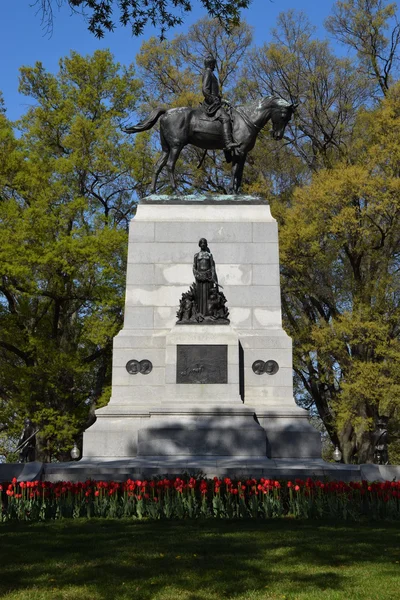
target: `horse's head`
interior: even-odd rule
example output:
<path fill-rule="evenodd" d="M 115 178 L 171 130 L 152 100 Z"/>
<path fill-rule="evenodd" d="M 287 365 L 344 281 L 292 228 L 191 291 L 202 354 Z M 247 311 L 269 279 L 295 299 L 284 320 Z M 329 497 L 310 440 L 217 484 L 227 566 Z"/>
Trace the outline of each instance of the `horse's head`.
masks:
<path fill-rule="evenodd" d="M 298 104 L 290 103 L 280 98 L 277 98 L 274 103 L 272 107 L 271 114 L 272 130 L 271 134 L 274 140 L 282 140 L 285 130 L 286 126 L 290 120 Z"/>

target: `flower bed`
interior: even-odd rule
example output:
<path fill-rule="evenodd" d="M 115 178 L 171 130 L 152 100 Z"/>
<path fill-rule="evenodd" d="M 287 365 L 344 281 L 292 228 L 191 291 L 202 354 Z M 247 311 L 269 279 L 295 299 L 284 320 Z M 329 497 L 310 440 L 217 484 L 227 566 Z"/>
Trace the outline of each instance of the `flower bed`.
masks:
<path fill-rule="evenodd" d="M 236 518 L 270 518 L 285 517 L 315 519 L 330 518 L 348 520 L 358 520 L 364 517 L 382 520 L 400 520 L 400 482 L 367 483 L 367 481 L 346 483 L 341 481 L 324 482 L 312 479 L 283 482 L 261 478 L 245 480 L 181 478 L 177 477 L 172 479 L 163 478 L 151 480 L 128 480 L 122 483 L 110 481 L 60 482 L 19 482 L 15 479 L 9 484 L 0 485 L 1 501 L 1 521 L 19 520 L 32 521 L 67 518 L 94 517 L 113 518 L 130 517 L 135 519 Z"/>

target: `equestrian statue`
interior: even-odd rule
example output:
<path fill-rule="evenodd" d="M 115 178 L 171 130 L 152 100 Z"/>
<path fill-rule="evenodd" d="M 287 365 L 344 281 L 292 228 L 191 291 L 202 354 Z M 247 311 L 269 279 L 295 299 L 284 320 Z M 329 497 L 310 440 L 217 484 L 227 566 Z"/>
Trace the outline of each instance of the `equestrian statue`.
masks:
<path fill-rule="evenodd" d="M 268 96 L 241 106 L 235 107 L 221 97 L 219 83 L 215 74 L 216 60 L 211 54 L 205 60 L 205 67 L 202 80 L 203 104 L 198 108 L 181 107 L 169 109 L 155 108 L 147 119 L 135 125 L 121 128 L 128 134 L 141 132 L 151 129 L 160 119 L 160 133 L 162 153 L 156 165 L 152 179 L 151 192 L 155 193 L 159 174 L 165 165 L 168 171 L 171 187 L 176 190 L 174 171 L 176 162 L 184 146 L 191 144 L 206 151 L 220 149 L 224 150 L 226 161 L 232 163 L 231 182 L 231 192 L 237 194 L 240 190 L 245 162 L 248 152 L 253 149 L 257 136 L 270 119 L 272 123 L 272 137 L 276 140 L 282 140 L 287 124 L 290 120 L 297 105 L 275 96 Z"/>

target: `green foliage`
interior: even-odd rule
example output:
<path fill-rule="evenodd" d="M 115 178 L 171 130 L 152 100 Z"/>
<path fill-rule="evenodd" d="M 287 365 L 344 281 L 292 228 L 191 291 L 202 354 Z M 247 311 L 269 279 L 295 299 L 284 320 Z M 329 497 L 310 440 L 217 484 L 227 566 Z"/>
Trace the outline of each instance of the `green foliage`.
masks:
<path fill-rule="evenodd" d="M 253 94 L 277 94 L 288 100 L 295 101 L 300 103 L 288 132 L 292 131 L 291 139 L 292 147 L 288 153 L 293 155 L 293 148 L 301 161 L 306 165 L 308 173 L 330 166 L 346 152 L 346 147 L 351 139 L 355 117 L 359 108 L 369 97 L 371 90 L 369 83 L 358 71 L 350 60 L 337 57 L 326 40 L 320 40 L 315 37 L 315 30 L 304 13 L 292 10 L 279 15 L 277 25 L 272 32 L 272 41 L 252 50 L 246 61 L 246 66 L 243 76 L 242 87 L 246 88 L 250 80 Z M 286 168 L 287 154 L 281 162 L 279 168 L 284 170 L 292 168 L 292 160 Z M 275 150 L 270 142 L 270 152 Z"/>
<path fill-rule="evenodd" d="M 161 38 L 163 38 L 167 30 L 183 23 L 183 14 L 190 12 L 194 2 L 189 0 L 71 0 L 56 0 L 58 6 L 67 3 L 75 13 L 80 13 L 88 22 L 88 30 L 100 39 L 107 32 L 114 31 L 116 18 L 122 26 L 129 26 L 134 36 L 141 35 L 146 25 L 151 25 L 159 29 Z M 239 24 L 240 10 L 249 6 L 251 0 L 200 0 L 200 4 L 206 9 L 210 17 L 216 17 L 228 32 L 232 26 Z M 53 10 L 54 0 L 36 0 L 35 5 L 40 4 L 42 20 L 51 32 L 53 27 Z"/>
<path fill-rule="evenodd" d="M 326 24 L 327 28 L 338 40 L 351 48 L 356 52 L 359 62 L 359 67 L 365 77 L 373 82 L 379 92 L 386 95 L 398 72 L 397 59 L 397 51 L 400 41 L 400 25 L 396 16 L 397 8 L 396 3 L 385 0 L 338 0 L 334 6 L 333 14 L 327 20 Z"/>
<path fill-rule="evenodd" d="M 135 173 L 140 174 L 146 151 L 146 147 L 135 148 L 119 131 L 119 121 L 135 108 L 141 86 L 132 67 L 122 70 L 108 51 L 96 51 L 92 57 L 83 57 L 75 53 L 60 61 L 60 72 L 56 75 L 48 74 L 41 64 L 21 69 L 20 90 L 36 101 L 19 123 L 20 137 L 15 139 L 10 123 L 0 114 L 0 230 L 1 246 L 0 325 L 1 415 L 10 435 L 18 435 L 24 416 L 29 415 L 40 430 L 39 446 L 41 458 L 68 456 L 72 442 L 91 421 L 94 408 L 110 378 L 111 343 L 122 323 L 122 303 L 125 273 L 127 223 L 134 210 L 134 192 L 140 193 L 143 185 L 136 182 Z"/>
<path fill-rule="evenodd" d="M 310 185 L 297 189 L 290 209 L 276 208 L 281 220 L 281 255 L 285 311 L 288 326 L 295 341 L 295 368 L 299 389 L 304 389 L 314 401 L 334 443 L 340 442 L 347 461 L 356 454 L 360 462 L 371 460 L 373 451 L 371 436 L 378 414 L 392 416 L 399 408 L 400 386 L 399 300 L 398 249 L 400 238 L 400 217 L 398 165 L 400 122 L 399 87 L 395 86 L 379 109 L 361 114 L 357 126 L 359 134 L 349 161 L 338 163 L 333 169 L 322 170 L 314 176 Z"/>
<path fill-rule="evenodd" d="M 268 131 L 262 132 L 245 168 L 243 191 L 266 195 L 280 224 L 283 303 L 285 326 L 295 341 L 295 379 L 297 396 L 318 415 L 334 445 L 339 445 L 347 462 L 372 460 L 372 434 L 378 414 L 389 415 L 390 457 L 398 457 L 399 403 L 399 241 L 400 87 L 395 84 L 399 32 L 394 5 L 384 0 L 337 1 L 327 28 L 354 52 L 347 59 L 337 57 L 327 41 L 319 39 L 305 16 L 293 11 L 280 15 L 270 43 L 251 49 L 251 29 L 244 23 L 238 25 L 232 20 L 229 35 L 218 20 L 202 19 L 184 34 L 163 42 L 153 38 L 144 43 L 137 58 L 139 81 L 132 65 L 122 70 L 105 50 L 87 58 L 74 53 L 61 61 L 58 75 L 49 74 L 40 63 L 21 69 L 21 91 L 35 101 L 15 130 L 0 106 L 0 430 L 3 455 L 9 455 L 27 414 L 41 427 L 40 456 L 66 458 L 71 443 L 93 420 L 95 406 L 105 406 L 110 396 L 111 341 L 121 325 L 127 224 L 135 209 L 134 198 L 147 195 L 159 144 L 156 130 L 127 138 L 120 133 L 119 124 L 138 110 L 145 115 L 155 106 L 197 106 L 202 99 L 200 81 L 205 53 L 216 55 L 223 96 L 237 104 L 274 92 L 300 104 L 281 144 L 271 140 Z M 220 152 L 208 152 L 201 169 L 196 168 L 204 152 L 189 145 L 176 166 L 180 191 L 228 191 L 231 172 Z M 102 3 L 104 11 L 96 26 L 111 29 L 111 3 Z M 223 13 L 228 3 L 204 3 L 211 12 L 216 6 Z M 94 11 L 97 3 L 71 3 Z"/>

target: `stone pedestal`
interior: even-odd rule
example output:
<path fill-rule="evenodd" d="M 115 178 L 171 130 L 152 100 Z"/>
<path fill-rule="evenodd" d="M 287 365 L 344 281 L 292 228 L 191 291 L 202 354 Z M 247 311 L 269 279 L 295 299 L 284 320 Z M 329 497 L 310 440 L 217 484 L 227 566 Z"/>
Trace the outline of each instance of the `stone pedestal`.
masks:
<path fill-rule="evenodd" d="M 282 329 L 277 225 L 270 213 L 269 205 L 260 198 L 240 196 L 192 196 L 181 197 L 151 196 L 141 201 L 130 226 L 124 327 L 114 340 L 112 394 L 109 405 L 96 411 L 97 422 L 84 433 L 83 458 L 113 458 L 160 455 L 261 456 L 279 458 L 320 458 L 320 434 L 308 423 L 307 412 L 295 405 L 293 397 L 291 340 Z M 186 292 L 193 281 L 192 264 L 200 238 L 206 238 L 215 261 L 219 282 L 223 288 L 230 314 L 230 324 L 176 324 L 176 314 L 182 293 Z M 203 380 L 204 368 L 210 374 Z"/>

